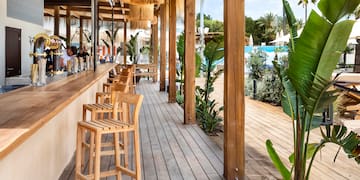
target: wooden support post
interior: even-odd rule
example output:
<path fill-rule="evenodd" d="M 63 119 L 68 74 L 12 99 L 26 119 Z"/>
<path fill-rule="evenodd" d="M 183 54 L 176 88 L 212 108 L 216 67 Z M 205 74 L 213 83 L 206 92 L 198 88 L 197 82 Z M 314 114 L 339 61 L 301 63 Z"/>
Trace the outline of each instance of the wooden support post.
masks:
<path fill-rule="evenodd" d="M 100 18 L 101 18 L 99 14 L 99 11 L 100 7 L 98 3 L 97 8 L 97 13 L 96 11 L 97 15 L 97 34 L 96 36 L 97 42 L 98 47 L 100 42 L 99 37 L 100 27 L 99 22 L 100 24 Z"/>
<path fill-rule="evenodd" d="M 83 46 L 83 17 L 80 17 L 80 27 L 79 40 L 80 50 Z"/>
<path fill-rule="evenodd" d="M 70 6 L 67 6 L 66 13 L 66 43 L 67 47 L 70 47 L 71 43 L 71 11 Z"/>
<path fill-rule="evenodd" d="M 98 38 L 94 38 L 97 37 L 98 37 L 98 26 L 99 28 L 98 19 L 98 0 L 92 0 L 91 3 L 91 7 L 92 25 L 92 37 L 95 37 L 93 38 L 92 39 L 93 57 L 93 63 L 94 71 L 96 71 L 96 63 L 98 60 Z"/>
<path fill-rule="evenodd" d="M 238 179 L 240 180 L 245 179 L 245 138 L 244 134 L 245 118 L 244 105 L 245 107 L 244 96 L 244 61 L 245 29 L 244 6 L 244 0 L 224 0 L 224 23 L 225 45 L 225 55 L 224 98 L 224 173 L 225 179 Z"/>
<path fill-rule="evenodd" d="M 360 73 L 360 43 L 359 45 L 360 41 L 360 40 L 357 40 L 358 42 L 359 43 L 355 45 L 355 63 L 354 63 L 355 65 L 353 71 L 355 73 Z"/>
<path fill-rule="evenodd" d="M 176 101 L 176 0 L 170 0 L 169 9 L 169 83 L 168 102 L 171 103 L 175 103 Z"/>
<path fill-rule="evenodd" d="M 184 94 L 185 101 L 184 104 L 184 124 L 192 124 L 196 122 L 195 107 L 195 69 L 196 65 L 195 60 L 195 27 L 196 29 L 195 22 L 195 0 L 185 0 L 185 46 L 185 53 L 184 58 L 185 56 L 184 64 L 185 62 L 184 71 L 185 76 L 184 81 L 184 87 L 185 85 Z"/>
<path fill-rule="evenodd" d="M 153 36 L 152 40 L 153 44 L 152 42 L 153 58 L 153 62 L 156 66 L 155 67 L 155 71 L 158 72 L 158 23 L 152 25 L 152 38 Z M 157 82 L 157 75 L 154 79 L 154 82 Z"/>
<path fill-rule="evenodd" d="M 124 50 L 123 55 L 124 53 L 124 58 L 123 62 L 124 60 L 124 65 L 126 65 L 127 61 L 126 63 L 127 55 L 127 49 L 126 45 L 127 41 L 127 22 L 128 21 L 124 20 L 124 28 L 123 32 L 124 32 L 123 36 L 124 42 L 123 48 Z"/>
<path fill-rule="evenodd" d="M 167 14 L 168 0 L 166 0 L 165 3 L 160 6 L 160 20 L 161 24 L 160 31 L 160 63 L 160 91 L 165 91 L 166 87 L 165 89 L 166 83 L 165 84 L 166 77 L 166 39 L 167 33 L 166 35 L 167 23 Z"/>
<path fill-rule="evenodd" d="M 59 35 L 59 23 L 60 19 L 59 12 L 59 6 L 55 6 L 54 9 L 54 35 L 58 35 L 57 36 Z"/>

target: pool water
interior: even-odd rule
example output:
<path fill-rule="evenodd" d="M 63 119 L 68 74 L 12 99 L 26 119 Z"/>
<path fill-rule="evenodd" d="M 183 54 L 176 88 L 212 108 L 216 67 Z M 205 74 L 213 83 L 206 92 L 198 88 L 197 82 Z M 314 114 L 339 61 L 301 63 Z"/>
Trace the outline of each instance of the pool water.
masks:
<path fill-rule="evenodd" d="M 286 52 L 288 51 L 288 47 L 286 46 L 245 46 L 245 53 L 249 53 L 254 49 L 261 50 L 267 53 L 274 53 L 276 49 L 281 49 L 281 52 Z"/>
<path fill-rule="evenodd" d="M 281 51 L 277 53 L 279 58 L 283 56 L 286 56 L 288 51 L 288 47 L 286 46 L 245 46 L 244 49 L 245 54 L 245 58 L 249 58 L 251 52 L 256 49 L 259 50 L 263 51 L 267 54 L 266 61 L 266 65 L 272 67 L 272 62 L 274 59 L 276 50 L 281 50 Z M 223 58 L 219 60 L 215 63 L 218 64 L 223 65 L 224 63 L 224 58 Z"/>

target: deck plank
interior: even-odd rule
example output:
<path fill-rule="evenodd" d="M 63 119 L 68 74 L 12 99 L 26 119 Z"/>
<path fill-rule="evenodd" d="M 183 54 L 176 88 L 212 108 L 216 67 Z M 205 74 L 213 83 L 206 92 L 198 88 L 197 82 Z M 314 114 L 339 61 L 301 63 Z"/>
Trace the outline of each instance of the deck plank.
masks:
<path fill-rule="evenodd" d="M 198 138 L 198 136 L 194 136 L 191 134 L 193 129 L 194 128 L 198 128 L 198 126 L 196 125 L 187 125 L 186 128 L 182 128 L 182 133 L 189 145 L 192 149 L 197 158 L 201 163 L 203 169 L 210 179 L 221 179 L 223 174 L 223 163 L 218 159 L 213 151 L 212 152 L 208 146 L 207 148 L 207 144 L 203 143 L 201 138 Z M 183 112 L 181 108 L 177 105 L 169 106 L 169 112 L 172 112 L 176 114 L 177 118 L 178 121 L 182 122 L 183 120 Z M 211 141 L 211 140 L 208 136 L 206 141 Z M 204 131 L 203 134 L 205 134 Z"/>
<path fill-rule="evenodd" d="M 150 119 L 149 123 L 153 125 L 153 131 L 156 135 L 157 142 L 163 157 L 165 161 L 166 167 L 165 169 L 160 169 L 163 171 L 167 172 L 168 176 L 167 178 L 174 179 L 182 179 L 182 177 L 178 169 L 178 166 L 176 162 L 173 154 L 170 148 L 164 132 L 161 128 L 161 126 L 158 121 L 159 117 L 155 114 L 153 107 L 155 107 L 153 105 L 149 104 L 146 109 L 148 111 Z M 146 96 L 148 94 L 144 94 L 146 98 L 150 98 L 150 96 Z"/>
<path fill-rule="evenodd" d="M 211 140 L 198 126 L 192 125 L 183 125 L 183 110 L 176 104 L 171 104 L 167 103 L 167 94 L 163 92 L 158 92 L 158 84 L 143 80 L 136 87 L 138 93 L 144 94 L 145 98 L 140 114 L 140 128 L 142 168 L 142 177 L 147 180 L 160 179 L 222 179 L 223 167 L 223 154 L 222 147 Z M 246 153 L 246 179 L 281 179 L 280 175 L 272 164 L 268 156 L 265 145 L 266 139 L 271 139 L 282 160 L 289 167 L 288 156 L 292 151 L 291 121 L 282 111 L 280 107 L 275 107 L 268 104 L 246 98 L 246 121 L 245 132 Z M 327 145 L 320 155 L 319 154 L 312 170 L 311 179 L 327 180 L 336 179 L 358 179 L 360 172 L 359 166 L 352 160 L 347 159 L 346 155 L 341 151 L 335 164 L 332 161 L 337 150 L 337 146 Z M 64 171 L 60 179 L 74 179 L 74 164 L 72 161 Z M 317 142 L 321 137 L 318 130 L 313 130 L 311 141 Z M 109 164 L 114 165 L 111 159 Z"/>
<path fill-rule="evenodd" d="M 222 160 L 219 156 L 222 150 L 214 144 L 204 143 L 205 134 L 198 138 L 200 131 L 196 133 L 193 126 L 184 126 L 182 123 L 182 109 L 178 109 L 176 104 L 167 104 L 167 94 L 157 91 L 153 83 L 145 81 L 140 84 L 137 88 L 137 92 L 145 95 L 142 108 L 140 114 L 140 128 L 142 165 L 143 179 L 222 179 Z M 67 168 L 60 179 L 73 179 L 75 175 L 68 175 L 75 168 L 73 164 L 69 164 L 72 168 Z M 102 162 L 102 170 L 111 169 L 113 165 L 113 160 L 107 159 Z M 208 156 L 216 160 L 219 164 L 214 165 L 214 161 L 209 161 Z M 216 146 L 211 148 L 217 151 L 208 150 L 209 146 Z M 106 179 L 113 179 L 112 176 Z M 193 139 L 196 134 L 196 140 Z M 176 108 L 168 108 L 172 106 Z M 204 153 L 212 153 L 207 155 Z"/>
<path fill-rule="evenodd" d="M 162 113 L 163 111 L 160 106 L 157 105 L 157 103 L 156 99 L 158 99 L 156 95 L 157 92 L 154 88 L 154 91 L 147 91 L 151 93 L 149 93 L 143 94 L 148 96 L 150 102 L 152 102 L 149 107 L 151 107 L 149 109 L 151 113 L 153 121 L 156 127 L 156 131 L 158 132 L 158 136 L 161 142 L 161 148 L 163 149 L 164 157 L 165 157 L 170 176 L 171 179 L 193 179 L 193 175 L 190 168 L 182 168 L 185 170 L 181 172 L 179 166 L 182 166 L 188 167 L 188 164 L 183 164 L 185 162 L 181 162 L 184 158 L 184 157 L 180 155 L 181 158 L 177 158 L 178 154 L 179 155 L 178 151 L 173 151 L 174 146 L 178 146 L 175 142 L 172 135 L 168 132 L 166 131 L 166 127 L 164 127 L 167 121 L 165 117 Z M 178 160 L 179 162 L 183 163 L 179 165 Z M 184 178 L 182 174 L 184 174 Z"/>

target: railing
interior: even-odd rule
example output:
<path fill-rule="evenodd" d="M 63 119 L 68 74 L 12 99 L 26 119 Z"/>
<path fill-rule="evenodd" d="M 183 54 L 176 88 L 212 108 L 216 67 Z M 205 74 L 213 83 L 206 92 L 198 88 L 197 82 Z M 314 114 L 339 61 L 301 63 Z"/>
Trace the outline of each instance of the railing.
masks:
<path fill-rule="evenodd" d="M 337 65 L 336 69 L 339 70 L 344 70 L 345 72 L 349 72 L 360 73 L 360 64 L 337 64 Z"/>

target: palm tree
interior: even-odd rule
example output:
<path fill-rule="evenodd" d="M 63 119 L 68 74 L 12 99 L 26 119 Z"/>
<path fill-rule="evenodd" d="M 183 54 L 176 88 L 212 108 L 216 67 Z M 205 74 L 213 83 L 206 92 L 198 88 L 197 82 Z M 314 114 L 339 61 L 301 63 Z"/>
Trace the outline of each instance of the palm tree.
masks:
<path fill-rule="evenodd" d="M 271 13 L 268 13 L 258 19 L 257 24 L 259 27 L 263 28 L 264 32 L 263 36 L 265 37 L 266 41 L 270 41 L 274 39 L 276 35 L 276 30 L 275 32 L 276 24 L 276 17 L 275 15 Z"/>
<path fill-rule="evenodd" d="M 307 13 L 308 15 L 307 11 L 307 7 L 309 2 L 309 0 L 299 0 L 298 5 L 302 4 L 305 10 L 305 17 L 304 21 L 306 22 L 307 18 Z M 317 1 L 318 0 L 311 0 L 311 2 L 315 4 Z"/>

